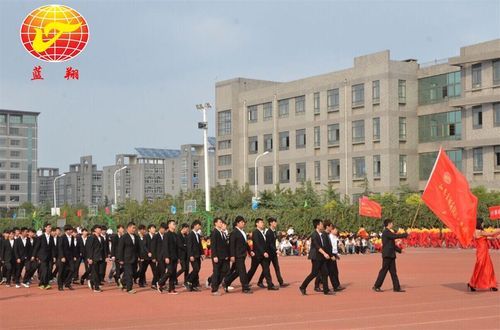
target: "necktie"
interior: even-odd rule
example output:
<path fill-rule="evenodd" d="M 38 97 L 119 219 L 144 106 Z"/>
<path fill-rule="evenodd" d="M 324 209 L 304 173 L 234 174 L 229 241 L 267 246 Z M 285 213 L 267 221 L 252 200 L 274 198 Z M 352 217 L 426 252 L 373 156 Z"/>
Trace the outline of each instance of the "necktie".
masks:
<path fill-rule="evenodd" d="M 74 241 L 74 237 L 71 237 L 71 247 L 74 247 L 75 246 Z"/>

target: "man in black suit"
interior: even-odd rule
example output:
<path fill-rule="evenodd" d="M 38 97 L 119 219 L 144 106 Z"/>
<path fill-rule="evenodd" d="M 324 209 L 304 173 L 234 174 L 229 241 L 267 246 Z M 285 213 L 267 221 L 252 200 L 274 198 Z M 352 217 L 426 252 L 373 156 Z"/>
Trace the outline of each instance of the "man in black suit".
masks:
<path fill-rule="evenodd" d="M 86 251 L 87 261 L 90 266 L 91 270 L 91 279 L 89 282 L 89 287 L 96 293 L 102 292 L 101 288 L 100 290 L 101 276 L 100 269 L 102 269 L 101 264 L 106 262 L 106 250 L 105 246 L 107 243 L 102 235 L 102 231 L 101 226 L 95 225 L 92 230 L 92 236 L 89 237 L 86 246 Z"/>
<path fill-rule="evenodd" d="M 28 272 L 29 261 L 31 257 L 30 252 L 31 248 L 30 247 L 31 244 L 28 238 L 28 230 L 26 227 L 22 227 L 20 231 L 20 235 L 14 242 L 14 247 L 15 269 L 15 280 L 16 288 L 21 288 L 21 274 L 23 269 L 25 269 L 25 273 Z M 23 281 L 23 287 L 29 287 L 29 284 Z"/>
<path fill-rule="evenodd" d="M 341 258 L 338 255 L 338 244 L 337 235 L 338 231 L 336 227 L 328 219 L 324 223 L 324 232 L 322 233 L 325 244 L 325 251 L 330 255 L 330 259 L 326 260 L 326 267 L 328 276 L 332 285 L 334 291 L 340 291 L 344 290 L 344 287 L 340 286 L 340 283 L 338 273 L 337 260 Z M 321 276 L 317 276 L 315 282 L 315 291 L 319 292 L 323 291 L 320 288 Z"/>
<path fill-rule="evenodd" d="M 269 260 L 272 264 L 276 274 L 278 282 L 280 287 L 286 287 L 290 285 L 284 282 L 280 270 L 278 257 L 276 245 L 276 242 L 278 238 L 277 233 L 277 219 L 272 217 L 268 218 L 268 228 L 266 231 L 266 242 L 270 248 L 268 249 L 269 255 Z M 263 281 L 264 277 L 264 273 L 261 273 L 258 283 L 258 287 L 265 288 Z"/>
<path fill-rule="evenodd" d="M 35 272 L 38 268 L 38 263 L 34 255 L 34 248 L 36 243 L 36 239 L 37 239 L 35 230 L 31 227 L 28 231 L 27 242 L 27 259 L 25 263 L 25 271 L 24 276 L 22 281 L 22 285 L 27 288 L 29 288 L 30 283 L 33 276 Z"/>
<path fill-rule="evenodd" d="M 165 273 L 163 273 L 158 282 L 157 289 L 161 294 L 162 292 L 167 280 L 169 280 L 168 294 L 172 294 L 174 295 L 179 294 L 175 290 L 175 283 L 177 270 L 178 256 L 178 245 L 176 231 L 176 224 L 174 220 L 168 220 L 167 225 L 168 229 L 165 235 L 162 246 L 162 250 L 163 250 L 161 255 L 165 257 L 164 260 L 167 270 Z"/>
<path fill-rule="evenodd" d="M 229 244 L 230 248 L 230 260 L 233 264 L 230 272 L 224 281 L 224 288 L 226 292 L 228 292 L 228 288 L 235 279 L 239 276 L 242 287 L 242 292 L 246 294 L 252 294 L 253 292 L 250 288 L 246 270 L 245 261 L 247 255 L 250 251 L 247 240 L 247 236 L 244 230 L 246 221 L 242 216 L 237 216 L 233 224 L 234 226 L 233 230 L 230 236 L 230 240 Z"/>
<path fill-rule="evenodd" d="M 157 268 L 157 259 L 154 257 L 156 253 L 153 244 L 156 235 L 156 225 L 150 224 L 147 228 L 148 232 L 145 236 L 145 242 L 146 256 L 144 262 L 142 263 L 143 267 L 142 272 L 145 276 L 148 267 L 150 266 L 153 277 L 151 283 L 151 288 L 156 290 L 156 284 L 158 279 Z"/>
<path fill-rule="evenodd" d="M 123 268 L 120 264 L 116 259 L 117 250 L 119 241 L 124 234 L 126 229 L 121 224 L 117 226 L 117 230 L 116 234 L 112 235 L 110 238 L 111 244 L 110 255 L 113 262 L 112 268 L 108 276 L 109 279 L 114 278 L 115 282 L 118 287 L 123 288 L 122 282 L 121 281 L 121 277 L 123 272 Z"/>
<path fill-rule="evenodd" d="M 382 292 L 381 287 L 388 271 L 390 272 L 393 285 L 393 292 L 405 292 L 405 290 L 401 289 L 399 281 L 397 274 L 396 265 L 396 252 L 401 253 L 401 249 L 395 245 L 395 239 L 405 238 L 409 235 L 407 233 L 399 234 L 394 233 L 393 229 L 393 223 L 392 219 L 385 219 L 384 222 L 384 226 L 385 228 L 382 234 L 382 256 L 383 260 L 382 267 L 379 273 L 376 281 L 372 289 L 377 292 Z"/>
<path fill-rule="evenodd" d="M 199 233 L 201 229 L 202 225 L 200 220 L 195 220 L 191 226 L 191 230 L 186 239 L 187 253 L 190 263 L 192 270 L 188 275 L 186 281 L 185 285 L 188 291 L 200 291 L 199 286 L 199 273 L 201 266 L 202 252 L 203 250 L 201 242 L 201 237 Z"/>
<path fill-rule="evenodd" d="M 56 281 L 58 274 L 59 271 L 58 254 L 59 253 L 58 248 L 59 240 L 62 234 L 62 230 L 60 227 L 56 227 L 51 229 L 51 234 L 54 240 L 55 253 L 53 261 L 50 264 L 51 273 L 50 274 L 50 282 L 55 281 Z"/>
<path fill-rule="evenodd" d="M 120 237 L 116 251 L 116 259 L 123 268 L 123 275 L 125 283 L 125 288 L 128 294 L 135 294 L 136 292 L 133 288 L 134 279 L 134 275 L 137 269 L 137 262 L 138 262 L 141 249 L 139 239 L 135 233 L 136 231 L 136 226 L 134 222 L 129 222 L 127 226 L 127 233 Z"/>
<path fill-rule="evenodd" d="M 111 243 L 111 234 L 108 234 L 108 228 L 102 224 L 101 229 L 101 237 L 102 237 L 105 244 L 104 245 L 104 252 L 105 258 L 111 259 L 110 245 Z M 108 263 L 104 261 L 99 264 L 99 278 L 102 284 L 103 282 L 104 284 L 105 279 L 107 264 Z M 111 232 L 112 234 L 112 230 L 109 229 Z"/>
<path fill-rule="evenodd" d="M 80 250 L 80 255 L 83 261 L 85 271 L 80 278 L 80 284 L 83 285 L 85 281 L 89 278 L 90 270 L 89 263 L 88 265 L 87 250 L 86 248 L 89 237 L 87 228 L 83 228 L 81 234 L 78 238 L 78 242 L 77 244 Z"/>
<path fill-rule="evenodd" d="M 153 258 L 157 263 L 157 268 L 156 276 L 153 280 L 153 284 L 156 290 L 158 290 L 158 282 L 160 278 L 166 273 L 167 269 L 167 265 L 165 261 L 167 257 L 167 251 L 165 242 L 166 240 L 166 234 L 168 227 L 166 223 L 161 223 L 158 232 L 154 238 L 152 244 L 154 253 Z"/>
<path fill-rule="evenodd" d="M 148 257 L 148 251 L 146 247 L 146 226 L 142 224 L 138 226 L 138 234 L 140 246 L 139 263 L 137 275 L 139 287 L 145 287 L 146 285 L 146 276 L 145 269 L 146 260 Z"/>
<path fill-rule="evenodd" d="M 306 290 L 309 283 L 316 278 L 319 273 L 321 273 L 322 284 L 324 282 L 323 291 L 324 295 L 333 295 L 334 293 L 330 291 L 328 286 L 327 277 L 326 260 L 330 260 L 330 255 L 326 251 L 326 244 L 328 244 L 322 234 L 324 228 L 323 225 L 323 221 L 319 219 L 314 219 L 313 222 L 314 229 L 315 229 L 311 235 L 311 245 L 308 259 L 309 258 L 312 264 L 312 268 L 310 273 L 305 279 L 299 289 L 302 295 L 307 295 Z"/>
<path fill-rule="evenodd" d="M 71 285 L 75 270 L 74 268 L 75 264 L 74 262 L 77 257 L 75 249 L 76 244 L 75 241 L 75 237 L 71 234 L 73 233 L 73 229 L 71 225 L 65 225 L 64 228 L 65 235 L 61 236 L 58 240 L 57 248 L 58 250 L 58 277 L 57 275 L 58 289 L 60 291 L 64 291 L 63 286 L 70 290 L 74 290 Z"/>
<path fill-rule="evenodd" d="M 178 279 L 180 275 L 184 274 L 184 285 L 187 286 L 187 278 L 189 271 L 189 260 L 187 252 L 187 237 L 189 233 L 189 226 L 186 222 L 181 225 L 181 229 L 178 234 L 179 252 L 179 259 L 181 268 L 176 275 L 177 279 L 176 280 L 176 286 L 178 283 Z"/>
<path fill-rule="evenodd" d="M 213 268 L 213 272 L 211 278 L 211 287 L 212 295 L 220 295 L 218 289 L 229 270 L 229 257 L 230 253 L 229 246 L 225 232 L 223 231 L 223 227 L 225 222 L 220 218 L 215 218 L 214 222 L 215 227 L 211 234 L 210 240 L 211 244 L 211 256 Z"/>
<path fill-rule="evenodd" d="M 273 285 L 272 279 L 270 273 L 269 265 L 270 249 L 267 240 L 266 236 L 264 220 L 260 218 L 256 218 L 255 223 L 256 229 L 252 233 L 253 249 L 250 253 L 251 257 L 251 265 L 250 269 L 247 274 L 248 281 L 250 282 L 254 275 L 259 265 L 262 267 L 262 274 L 266 280 L 268 286 L 268 290 L 279 290 L 279 287 Z"/>
<path fill-rule="evenodd" d="M 43 228 L 44 232 L 41 236 L 37 238 L 33 254 L 40 264 L 39 272 L 40 276 L 39 280 L 39 288 L 47 290 L 52 288 L 49 284 L 50 279 L 51 275 L 51 264 L 55 262 L 57 253 L 55 244 L 53 236 L 51 235 L 52 231 L 51 225 L 46 223 Z"/>
<path fill-rule="evenodd" d="M 6 279 L 6 286 L 9 287 L 11 286 L 11 282 L 13 275 L 11 274 L 15 273 L 15 260 L 14 245 L 15 241 L 14 237 L 15 237 L 14 231 L 10 230 L 9 229 L 7 239 L 2 240 L 2 254 L 1 258 L 3 262 L 3 266 L 5 270 L 4 275 Z"/>

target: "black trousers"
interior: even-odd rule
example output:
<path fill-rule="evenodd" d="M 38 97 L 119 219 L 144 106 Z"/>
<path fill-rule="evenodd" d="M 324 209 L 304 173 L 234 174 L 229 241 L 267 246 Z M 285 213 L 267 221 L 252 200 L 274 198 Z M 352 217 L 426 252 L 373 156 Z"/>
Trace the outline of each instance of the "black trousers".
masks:
<path fill-rule="evenodd" d="M 191 285 L 195 287 L 199 286 L 199 273 L 201 266 L 201 258 L 199 257 L 194 257 L 194 261 L 190 261 L 191 266 L 192 270 L 187 276 L 186 281 L 190 283 Z"/>
<path fill-rule="evenodd" d="M 85 258 L 84 260 L 84 264 L 85 272 L 82 274 L 81 279 L 81 280 L 85 280 L 89 278 L 90 272 L 91 270 L 90 265 L 89 265 L 87 260 Z"/>
<path fill-rule="evenodd" d="M 103 269 L 102 264 L 105 264 L 105 261 L 92 261 L 94 262 L 90 265 L 91 273 L 91 283 L 94 289 L 94 290 L 98 290 L 101 280 L 101 275 L 100 271 Z"/>
<path fill-rule="evenodd" d="M 334 289 L 336 289 L 341 286 L 340 285 L 338 269 L 336 260 L 327 260 L 326 263 L 326 267 L 328 272 L 328 276 L 332 285 Z M 321 278 L 321 276 L 317 276 L 315 282 L 315 288 L 319 287 L 320 283 L 323 284 Z"/>
<path fill-rule="evenodd" d="M 16 259 L 15 268 L 15 281 L 16 285 L 19 285 L 21 281 L 21 274 L 24 267 L 25 269 L 26 261 L 25 259 L 21 259 L 19 264 Z"/>
<path fill-rule="evenodd" d="M 249 270 L 247 274 L 248 282 L 250 283 L 259 265 L 262 267 L 262 271 L 261 275 L 266 279 L 266 281 L 268 288 L 270 288 L 274 286 L 270 273 L 269 264 L 269 260 L 268 258 L 260 257 L 261 258 L 256 257 L 252 257 L 250 270 Z"/>
<path fill-rule="evenodd" d="M 124 263 L 123 266 L 123 276 L 126 290 L 128 291 L 132 290 L 134 281 L 134 277 L 136 273 L 137 267 L 137 263 Z M 118 262 L 117 265 L 118 267 Z"/>
<path fill-rule="evenodd" d="M 246 270 L 245 261 L 246 257 L 238 257 L 240 258 L 235 258 L 235 262 L 232 264 L 231 269 L 229 273 L 224 282 L 225 287 L 226 286 L 230 286 L 234 280 L 238 277 L 240 278 L 240 282 L 242 286 L 242 290 L 245 291 L 245 290 L 249 290 L 249 283 Z"/>
<path fill-rule="evenodd" d="M 77 259 L 73 261 L 73 268 L 74 272 L 73 273 L 73 279 L 71 280 L 77 281 L 79 278 L 79 273 L 81 262 L 82 261 L 81 257 L 77 257 Z"/>
<path fill-rule="evenodd" d="M 184 282 L 185 284 L 188 280 L 187 279 L 189 272 L 189 260 L 187 259 L 180 259 L 180 264 L 181 268 L 180 269 L 177 273 L 176 275 L 177 279 L 180 275 L 184 274 Z"/>
<path fill-rule="evenodd" d="M 212 292 L 217 292 L 223 280 L 227 275 L 229 271 L 229 260 L 226 259 L 224 260 L 219 259 L 217 263 L 214 262 L 212 257 L 213 273 L 211 277 L 211 284 Z"/>
<path fill-rule="evenodd" d="M 157 265 L 155 261 L 154 263 L 151 259 L 147 259 L 142 262 L 140 271 L 139 282 L 141 284 L 145 284 L 146 282 L 146 275 L 148 267 L 150 266 L 153 277 L 151 284 L 155 285 L 158 280 Z"/>
<path fill-rule="evenodd" d="M 178 260 L 172 259 L 171 259 L 169 264 L 166 265 L 166 272 L 163 273 L 159 279 L 158 284 L 158 285 L 162 287 L 166 284 L 167 280 L 169 281 L 169 285 L 168 290 L 172 292 L 175 288 L 175 283 L 177 270 L 177 266 Z"/>
<path fill-rule="evenodd" d="M 23 281 L 23 283 L 29 283 L 35 272 L 38 268 L 38 262 L 34 260 L 33 261 L 29 260 L 28 259 L 25 263 L 25 271 Z"/>
<path fill-rule="evenodd" d="M 284 281 L 281 274 L 280 269 L 278 258 L 278 256 L 276 255 L 272 256 L 271 254 L 269 258 L 270 264 L 272 264 L 275 271 L 278 282 L 280 285 L 284 283 Z M 264 275 L 265 274 L 261 273 L 258 283 L 263 283 Z"/>
<path fill-rule="evenodd" d="M 382 268 L 381 269 L 379 273 L 376 281 L 374 285 L 376 288 L 380 288 L 382 286 L 386 276 L 386 275 L 389 270 L 391 277 L 392 281 L 394 290 L 400 290 L 400 285 L 399 280 L 397 275 L 396 264 L 396 258 L 383 258 Z"/>
<path fill-rule="evenodd" d="M 58 286 L 59 287 L 68 286 L 71 284 L 74 274 L 74 260 L 65 260 L 67 261 L 63 262 L 60 260 L 58 260 L 58 269 L 59 269 L 57 278 Z"/>
<path fill-rule="evenodd" d="M 15 274 L 15 260 L 13 261 L 5 261 L 4 264 L 4 275 L 6 278 L 6 284 L 9 285 L 10 285 L 12 279 Z"/>
<path fill-rule="evenodd" d="M 310 273 L 305 279 L 300 287 L 302 289 L 306 289 L 310 282 L 315 279 L 318 275 L 319 274 L 321 274 L 321 281 L 326 285 L 323 285 L 323 292 L 325 293 L 329 292 L 329 290 L 327 278 L 327 269 L 326 264 L 324 259 L 320 259 L 322 260 L 311 260 L 312 264 L 311 272 Z"/>
<path fill-rule="evenodd" d="M 99 262 L 99 267 L 98 271 L 99 279 L 101 282 L 104 282 L 106 271 L 107 264 L 105 260 L 103 260 Z"/>
<path fill-rule="evenodd" d="M 40 273 L 39 280 L 40 278 L 39 285 L 42 286 L 46 286 L 48 285 L 52 275 L 51 270 L 51 266 L 52 262 L 48 260 L 46 261 L 42 261 L 40 262 L 39 275 Z"/>

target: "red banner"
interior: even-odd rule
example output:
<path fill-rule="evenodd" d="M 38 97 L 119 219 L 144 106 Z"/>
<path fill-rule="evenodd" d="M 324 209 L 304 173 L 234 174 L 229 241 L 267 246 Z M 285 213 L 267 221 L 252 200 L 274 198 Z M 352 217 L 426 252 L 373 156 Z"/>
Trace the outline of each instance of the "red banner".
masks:
<path fill-rule="evenodd" d="M 364 196 L 359 199 L 359 214 L 363 216 L 375 218 L 381 218 L 382 216 L 382 208 L 380 204 L 374 201 L 372 201 L 365 196 Z"/>
<path fill-rule="evenodd" d="M 499 206 L 495 206 L 489 207 L 489 213 L 490 219 L 495 220 L 499 220 L 500 218 L 500 204 Z"/>
<path fill-rule="evenodd" d="M 453 163 L 447 156 L 444 150 L 440 149 L 437 159 L 423 194 L 422 199 L 438 218 L 455 233 L 462 246 L 467 246 L 472 240 L 476 225 L 477 207 L 477 198 L 470 192 L 468 183 L 464 175 L 457 169 Z"/>

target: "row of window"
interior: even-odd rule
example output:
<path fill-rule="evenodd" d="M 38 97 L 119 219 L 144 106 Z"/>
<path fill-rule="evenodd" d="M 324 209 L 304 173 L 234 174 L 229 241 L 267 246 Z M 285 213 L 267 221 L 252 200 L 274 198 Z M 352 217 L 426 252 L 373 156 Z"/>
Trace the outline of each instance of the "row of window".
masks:
<path fill-rule="evenodd" d="M 483 125 L 483 113 L 484 111 L 481 105 L 477 105 L 479 106 L 473 106 L 472 108 L 473 120 L 473 129 L 481 129 Z M 496 103 L 494 104 L 493 105 L 493 124 L 496 128 L 500 126 L 500 103 Z"/>
<path fill-rule="evenodd" d="M 15 146 L 21 146 L 21 140 L 15 139 L 9 139 L 0 137 L 0 147 L 3 146 L 8 146 L 6 145 Z"/>
<path fill-rule="evenodd" d="M 10 191 L 19 191 L 20 189 L 20 185 L 16 184 L 11 184 L 10 187 Z M 0 185 L 0 191 L 5 191 L 8 186 L 9 185 L 1 184 Z"/>
<path fill-rule="evenodd" d="M 473 89 L 480 88 L 481 88 L 482 84 L 482 63 L 476 63 L 471 66 L 471 81 L 472 87 Z M 493 72 L 492 77 L 493 75 L 493 85 L 499 85 L 500 83 L 500 59 L 495 59 L 497 60 L 493 60 L 492 64 Z"/>
<path fill-rule="evenodd" d="M 10 162 L 10 167 L 11 168 L 20 168 L 20 162 Z M 7 168 L 7 165 L 9 162 L 4 161 L 0 161 L 0 168 Z"/>
<path fill-rule="evenodd" d="M 12 180 L 20 180 L 20 173 L 10 173 L 8 177 Z M 3 180 L 7 179 L 7 173 L 3 172 L 1 172 L 0 175 L 0 180 Z"/>
<path fill-rule="evenodd" d="M 18 202 L 20 201 L 20 197 L 18 196 L 11 196 L 13 195 L 9 196 L 10 203 L 11 202 Z M 7 200 L 7 196 L 3 195 L 0 195 L 0 202 L 6 202 Z"/>
<path fill-rule="evenodd" d="M 483 147 L 478 147 L 480 148 L 474 148 L 473 151 L 473 171 L 478 173 L 483 172 Z M 500 146 L 495 146 L 494 149 L 494 169 L 496 170 L 500 170 Z"/>
<path fill-rule="evenodd" d="M 11 124 L 36 124 L 36 116 L 30 115 L 14 115 L 12 114 L 7 116 L 6 114 L 0 114 L 0 124 L 8 123 L 7 122 L 7 121 Z"/>

